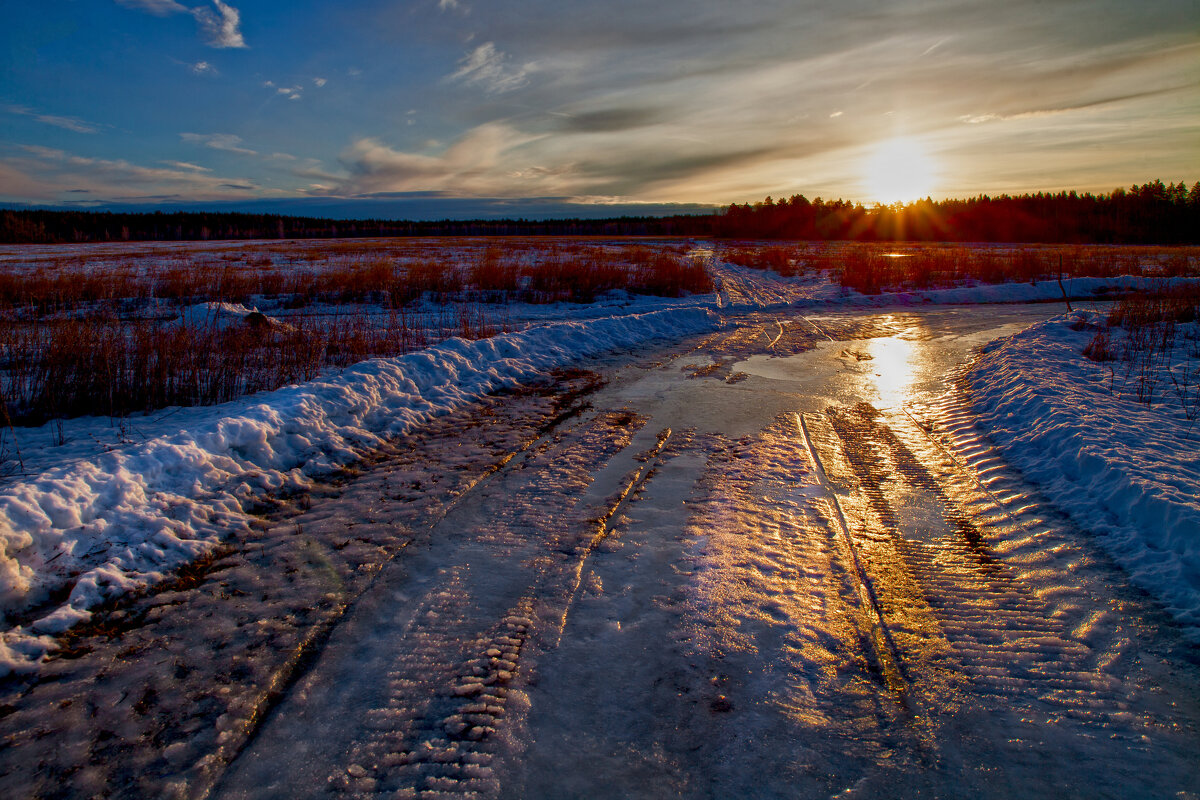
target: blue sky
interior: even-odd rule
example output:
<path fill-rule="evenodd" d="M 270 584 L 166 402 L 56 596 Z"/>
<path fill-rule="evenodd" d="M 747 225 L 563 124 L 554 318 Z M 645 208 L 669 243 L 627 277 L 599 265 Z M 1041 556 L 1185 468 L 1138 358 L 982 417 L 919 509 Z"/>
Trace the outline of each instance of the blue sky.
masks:
<path fill-rule="evenodd" d="M 221 0 L 2 0 L 5 22 L 0 37 L 0 202 L 111 207 L 319 202 L 323 208 L 363 198 L 470 208 L 487 197 L 536 204 L 727 203 L 798 194 L 872 201 L 885 198 L 878 170 L 911 161 L 892 181 L 937 197 L 1071 188 L 1098 192 L 1151 179 L 1200 180 L 1200 9 L 1195 0 L 987 0 L 799 1 L 727 0 L 578 2 L 574 0 L 351 0 L 344 2 Z"/>

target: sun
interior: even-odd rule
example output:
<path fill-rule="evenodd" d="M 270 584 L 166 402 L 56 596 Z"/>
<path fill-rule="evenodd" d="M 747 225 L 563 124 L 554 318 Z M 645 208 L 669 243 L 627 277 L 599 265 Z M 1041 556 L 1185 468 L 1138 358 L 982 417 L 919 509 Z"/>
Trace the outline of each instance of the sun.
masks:
<path fill-rule="evenodd" d="M 864 165 L 864 180 L 871 200 L 885 204 L 913 201 L 931 194 L 937 179 L 936 166 L 926 147 L 917 140 L 902 137 L 883 141 L 874 146 Z"/>

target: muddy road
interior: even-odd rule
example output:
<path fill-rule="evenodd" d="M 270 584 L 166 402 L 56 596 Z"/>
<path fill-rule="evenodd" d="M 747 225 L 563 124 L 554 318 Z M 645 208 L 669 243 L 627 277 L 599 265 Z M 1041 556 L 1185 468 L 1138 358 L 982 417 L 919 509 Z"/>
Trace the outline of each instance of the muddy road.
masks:
<path fill-rule="evenodd" d="M 976 345 L 1045 316 L 1044 306 L 804 316 L 787 311 L 737 317 L 713 335 L 596 361 L 441 419 L 308 494 L 265 507 L 255 531 L 171 586 L 116 609 L 76 636 L 40 680 L 5 687 L 0 725 L 0 787 L 6 796 L 629 798 L 633 797 L 1195 797 L 1200 785 L 1200 673 L 1196 654 L 1159 607 L 999 457 L 975 427 L 956 372 Z"/>

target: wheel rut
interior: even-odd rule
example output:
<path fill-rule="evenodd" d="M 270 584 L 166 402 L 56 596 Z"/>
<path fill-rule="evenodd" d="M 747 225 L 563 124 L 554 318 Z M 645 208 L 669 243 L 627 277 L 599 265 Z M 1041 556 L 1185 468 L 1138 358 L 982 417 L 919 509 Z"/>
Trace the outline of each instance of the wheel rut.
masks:
<path fill-rule="evenodd" d="M 1076 751 L 1083 759 L 1095 731 L 1108 729 L 1124 740 L 1129 764 L 1111 764 L 1101 772 L 1126 773 L 1149 768 L 1180 776 L 1190 771 L 1183 740 L 1160 741 L 1161 731 L 1187 729 L 1190 719 L 1167 703 L 1145 702 L 1146 674 L 1139 672 L 1134 637 L 1106 629 L 1103 622 L 1125 599 L 1104 599 L 1104 578 L 1120 580 L 1109 565 L 1077 555 L 1079 534 L 1035 496 L 969 426 L 969 411 L 949 404 L 925 410 L 943 423 L 944 437 L 910 413 L 888 415 L 863 402 L 849 408 L 830 408 L 826 414 L 828 459 L 840 464 L 852 539 L 861 554 L 867 581 L 877 593 L 881 619 L 895 632 L 896 654 L 911 677 L 914 705 L 928 709 L 941 704 L 961 721 L 986 713 L 990 725 L 1008 729 L 1008 736 L 986 746 L 1000 757 L 1045 762 L 1050 776 L 1072 769 L 1036 753 L 1051 742 L 1060 755 Z M 960 731 L 961 722 L 944 723 L 932 712 L 939 763 L 954 761 L 958 747 L 945 747 L 951 730 Z M 1051 570 L 1063 572 L 1064 579 L 1046 581 Z M 1038 545 L 1051 545 L 1049 554 L 1036 554 Z"/>

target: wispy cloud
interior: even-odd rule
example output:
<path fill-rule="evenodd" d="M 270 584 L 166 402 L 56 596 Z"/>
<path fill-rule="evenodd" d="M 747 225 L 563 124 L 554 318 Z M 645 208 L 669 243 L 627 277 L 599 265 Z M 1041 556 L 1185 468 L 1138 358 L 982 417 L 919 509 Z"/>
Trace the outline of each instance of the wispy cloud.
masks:
<path fill-rule="evenodd" d="M 198 7 L 191 10 L 192 15 L 197 21 L 210 46 L 217 48 L 243 48 L 247 47 L 240 29 L 240 12 L 235 8 L 219 0 L 212 0 L 214 10 L 204 7 Z"/>
<path fill-rule="evenodd" d="M 302 97 L 302 87 L 298 85 L 287 87 L 279 87 L 276 89 L 276 93 L 285 97 L 290 100 L 300 100 Z"/>
<path fill-rule="evenodd" d="M 449 76 L 450 80 L 483 87 L 489 93 L 503 93 L 519 88 L 528 82 L 528 75 L 537 69 L 535 64 L 527 63 L 514 69 L 507 65 L 508 56 L 497 48 L 493 42 L 487 42 L 477 47 L 461 60 L 459 69 Z"/>
<path fill-rule="evenodd" d="M 314 85 L 319 88 L 324 87 L 327 83 L 327 78 L 317 77 L 313 79 Z"/>
<path fill-rule="evenodd" d="M 182 140 L 189 143 L 199 145 L 216 150 L 250 156 L 257 155 L 257 151 L 241 146 L 241 138 L 232 134 L 199 134 L 186 132 L 179 134 Z"/>
<path fill-rule="evenodd" d="M 168 160 L 160 163 L 180 169 L 188 170 L 196 172 L 211 172 L 212 170 L 206 167 L 189 162 L 175 161 Z"/>
<path fill-rule="evenodd" d="M 400 151 L 371 138 L 359 139 L 341 155 L 340 161 L 349 174 L 340 178 L 337 193 L 348 195 L 417 191 L 438 191 L 461 195 L 511 195 L 514 189 L 513 173 L 526 169 L 514 155 L 516 149 L 541 137 L 520 132 L 502 123 L 489 123 L 473 129 L 435 155 Z"/>
<path fill-rule="evenodd" d="M 189 9 L 173 0 L 116 0 L 117 4 L 127 8 L 143 11 L 158 16 L 165 16 L 176 13 L 187 13 Z"/>
<path fill-rule="evenodd" d="M 180 168 L 146 167 L 121 159 L 112 160 L 75 155 L 62 150 L 39 146 L 21 146 L 24 156 L 3 158 L 0 164 L 0 184 L 31 187 L 26 193 L 31 198 L 48 200 L 67 195 L 82 195 L 115 200 L 179 195 L 200 199 L 215 199 L 241 197 L 262 191 L 253 181 L 207 174 L 207 170 L 179 161 Z"/>
<path fill-rule="evenodd" d="M 991 122 L 1031 119 L 1088 110 L 1133 100 L 1138 100 L 1176 92 L 1191 87 L 1187 86 L 1176 86 L 1103 98 L 1083 103 L 1006 113 L 989 113 L 959 116 L 959 121 L 969 124 L 981 124 Z"/>
<path fill-rule="evenodd" d="M 200 61 L 191 65 L 190 70 L 197 75 L 205 75 L 215 77 L 220 74 L 215 67 L 210 63 L 206 61 Z"/>
<path fill-rule="evenodd" d="M 91 134 L 97 133 L 100 129 L 98 125 L 73 117 L 39 113 L 25 106 L 8 106 L 7 110 L 13 114 L 29 117 L 39 122 L 68 130 L 78 133 Z"/>
<path fill-rule="evenodd" d="M 191 15 L 199 25 L 201 33 L 209 46 L 216 48 L 243 48 L 247 47 L 240 29 L 240 13 L 238 9 L 219 0 L 211 0 L 212 6 L 187 7 L 173 0 L 115 0 L 121 6 L 163 17 L 174 14 L 186 13 Z"/>

